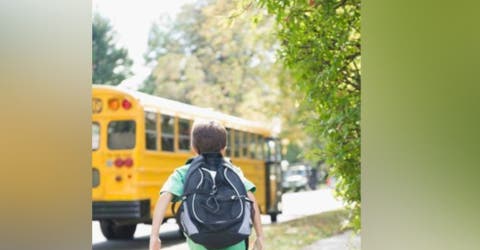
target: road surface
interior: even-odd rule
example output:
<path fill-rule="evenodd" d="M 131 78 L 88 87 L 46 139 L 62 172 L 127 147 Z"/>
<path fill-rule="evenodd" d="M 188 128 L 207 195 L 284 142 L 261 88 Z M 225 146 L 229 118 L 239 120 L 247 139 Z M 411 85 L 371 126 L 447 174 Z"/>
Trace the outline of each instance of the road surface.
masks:
<path fill-rule="evenodd" d="M 307 191 L 295 193 L 287 193 L 282 196 L 283 213 L 277 216 L 278 222 L 283 222 L 304 216 L 338 209 L 344 206 L 342 203 L 334 198 L 331 189 L 326 188 L 314 191 Z M 144 250 L 148 248 L 151 226 L 143 224 L 138 225 L 134 236 L 134 240 L 126 241 L 107 241 L 101 233 L 98 222 L 94 221 L 92 224 L 92 250 Z M 160 235 L 162 242 L 162 249 L 171 250 L 189 250 L 184 240 L 178 236 L 178 228 L 174 220 L 172 219 L 162 225 Z M 270 217 L 262 214 L 262 224 L 270 224 Z"/>

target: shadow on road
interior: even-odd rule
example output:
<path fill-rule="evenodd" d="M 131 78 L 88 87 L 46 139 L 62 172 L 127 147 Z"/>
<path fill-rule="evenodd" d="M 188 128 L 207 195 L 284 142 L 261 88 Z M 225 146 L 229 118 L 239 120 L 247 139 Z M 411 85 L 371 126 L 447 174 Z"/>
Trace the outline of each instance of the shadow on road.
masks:
<path fill-rule="evenodd" d="M 95 244 L 92 245 L 92 250 L 141 250 L 148 249 L 149 245 L 149 236 L 143 236 L 145 237 L 136 238 L 132 240 L 120 240 L 108 241 Z M 169 232 L 161 233 L 160 237 L 162 241 L 162 248 L 171 246 L 179 244 L 185 242 L 185 239 L 181 237 L 178 231 Z"/>

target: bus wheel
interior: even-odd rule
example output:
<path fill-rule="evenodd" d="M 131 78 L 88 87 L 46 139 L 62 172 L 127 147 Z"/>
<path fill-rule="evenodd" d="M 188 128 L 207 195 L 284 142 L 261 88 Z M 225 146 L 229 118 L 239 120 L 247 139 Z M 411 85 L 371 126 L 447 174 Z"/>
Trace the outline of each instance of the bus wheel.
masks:
<path fill-rule="evenodd" d="M 277 213 L 274 213 L 270 214 L 271 223 L 276 223 L 277 221 Z"/>
<path fill-rule="evenodd" d="M 103 236 L 109 240 L 124 240 L 133 239 L 134 234 L 136 229 L 136 224 L 126 225 L 116 225 L 113 221 L 109 220 L 100 220 L 100 225 Z"/>
<path fill-rule="evenodd" d="M 183 231 L 179 229 L 178 232 L 178 236 L 179 234 L 180 239 L 186 239 L 186 237 L 183 232 Z"/>

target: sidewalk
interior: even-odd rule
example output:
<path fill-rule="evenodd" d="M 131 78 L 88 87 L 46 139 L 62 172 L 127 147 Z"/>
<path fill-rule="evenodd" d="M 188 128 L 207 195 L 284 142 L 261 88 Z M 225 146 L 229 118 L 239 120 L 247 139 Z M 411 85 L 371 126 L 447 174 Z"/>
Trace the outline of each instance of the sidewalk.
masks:
<path fill-rule="evenodd" d="M 329 238 L 320 240 L 311 245 L 304 248 L 301 250 L 357 250 L 361 250 L 361 239 L 360 235 L 356 235 L 351 231 L 347 231 L 343 233 Z"/>

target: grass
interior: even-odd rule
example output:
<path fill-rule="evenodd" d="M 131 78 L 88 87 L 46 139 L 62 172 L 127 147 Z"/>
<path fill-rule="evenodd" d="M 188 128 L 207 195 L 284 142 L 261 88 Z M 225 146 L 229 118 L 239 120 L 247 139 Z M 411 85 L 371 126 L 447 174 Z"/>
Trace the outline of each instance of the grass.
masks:
<path fill-rule="evenodd" d="M 265 245 L 266 249 L 284 250 L 300 249 L 313 243 L 323 238 L 326 238 L 340 233 L 348 229 L 343 225 L 348 215 L 346 210 L 338 210 L 305 217 L 286 222 L 264 226 L 265 238 Z"/>

